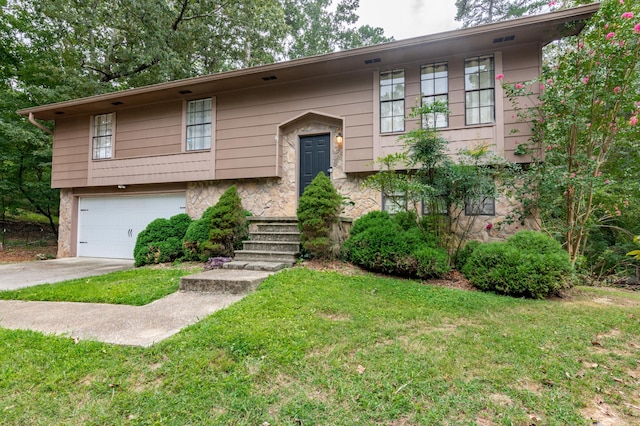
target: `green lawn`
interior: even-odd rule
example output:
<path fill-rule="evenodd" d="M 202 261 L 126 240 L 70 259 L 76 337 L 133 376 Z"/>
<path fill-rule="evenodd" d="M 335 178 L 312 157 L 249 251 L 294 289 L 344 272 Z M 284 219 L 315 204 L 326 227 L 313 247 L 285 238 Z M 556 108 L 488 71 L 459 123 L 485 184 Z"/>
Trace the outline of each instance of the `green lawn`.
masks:
<path fill-rule="evenodd" d="M 202 270 L 186 267 L 160 268 L 155 267 L 146 267 L 133 270 L 114 272 L 108 274 L 91 277 L 70 280 L 54 284 L 45 284 L 16 290 L 0 292 L 0 300 L 62 301 L 124 304 L 138 306 L 144 305 L 173 293 L 178 290 L 181 276 L 198 272 Z"/>
<path fill-rule="evenodd" d="M 361 276 L 352 277 L 295 267 L 268 278 L 255 293 L 151 348 L 142 349 L 44 336 L 33 332 L 0 330 L 0 415 L 4 424 L 159 424 L 282 425 L 511 425 L 592 425 L 591 417 L 606 424 L 637 424 L 639 418 L 640 295 L 608 289 L 578 288 L 569 300 L 533 301 L 424 285 L 410 281 Z M 606 423 L 605 411 L 616 422 Z"/>

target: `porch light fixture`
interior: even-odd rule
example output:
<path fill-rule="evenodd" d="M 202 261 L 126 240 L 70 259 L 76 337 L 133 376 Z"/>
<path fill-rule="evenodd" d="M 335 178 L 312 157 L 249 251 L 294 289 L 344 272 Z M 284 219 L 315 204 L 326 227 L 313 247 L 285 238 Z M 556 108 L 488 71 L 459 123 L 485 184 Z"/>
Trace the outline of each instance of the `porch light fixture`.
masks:
<path fill-rule="evenodd" d="M 117 188 L 120 189 L 126 189 L 126 185 L 117 185 Z"/>
<path fill-rule="evenodd" d="M 343 134 L 340 132 L 339 131 L 335 138 L 335 141 L 336 145 L 338 148 L 342 148 L 344 141 Z"/>

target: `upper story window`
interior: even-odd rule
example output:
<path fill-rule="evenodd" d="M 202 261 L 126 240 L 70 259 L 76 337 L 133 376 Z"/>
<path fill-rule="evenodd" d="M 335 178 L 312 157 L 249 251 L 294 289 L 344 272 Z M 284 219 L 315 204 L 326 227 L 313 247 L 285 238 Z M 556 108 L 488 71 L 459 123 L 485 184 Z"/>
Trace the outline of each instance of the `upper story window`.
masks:
<path fill-rule="evenodd" d="M 187 102 L 186 151 L 210 149 L 212 136 L 212 98 L 206 98 L 204 99 L 193 100 Z"/>
<path fill-rule="evenodd" d="M 92 153 L 92 159 L 105 159 L 112 158 L 114 113 L 109 113 L 107 114 L 95 115 L 93 118 Z"/>
<path fill-rule="evenodd" d="M 465 63 L 466 125 L 490 123 L 494 122 L 495 118 L 495 80 L 494 76 L 495 72 L 493 55 L 485 55 L 466 59 Z"/>
<path fill-rule="evenodd" d="M 427 105 L 438 101 L 448 105 L 448 65 L 446 61 L 441 63 L 435 63 L 427 65 L 421 67 L 421 84 L 422 106 Z M 436 128 L 443 128 L 448 127 L 448 115 L 444 113 L 434 113 L 423 115 L 423 127 Z"/>
<path fill-rule="evenodd" d="M 403 69 L 380 73 L 380 129 L 381 133 L 401 132 L 404 131 L 405 98 L 405 74 Z"/>

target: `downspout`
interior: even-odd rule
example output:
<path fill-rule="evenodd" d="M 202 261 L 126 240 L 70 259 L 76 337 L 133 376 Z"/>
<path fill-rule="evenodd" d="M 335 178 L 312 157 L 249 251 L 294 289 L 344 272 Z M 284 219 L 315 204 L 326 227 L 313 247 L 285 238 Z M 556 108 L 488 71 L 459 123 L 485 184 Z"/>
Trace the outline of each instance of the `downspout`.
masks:
<path fill-rule="evenodd" d="M 51 129 L 48 128 L 36 121 L 33 115 L 34 114 L 30 112 L 28 118 L 29 122 L 31 123 L 45 132 L 51 135 L 55 134 L 54 133 Z"/>

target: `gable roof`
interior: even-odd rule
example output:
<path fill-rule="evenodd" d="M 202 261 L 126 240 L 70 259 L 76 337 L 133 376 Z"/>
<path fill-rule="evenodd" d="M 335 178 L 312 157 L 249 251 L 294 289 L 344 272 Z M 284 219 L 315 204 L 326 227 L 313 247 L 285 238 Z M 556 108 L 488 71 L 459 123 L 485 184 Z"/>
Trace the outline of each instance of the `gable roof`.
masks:
<path fill-rule="evenodd" d="M 82 114 L 112 111 L 122 108 L 175 99 L 193 98 L 199 94 L 208 94 L 250 87 L 256 87 L 368 68 L 372 70 L 384 68 L 398 63 L 418 61 L 428 58 L 440 58 L 453 55 L 494 50 L 512 45 L 534 42 L 545 44 L 564 37 L 578 34 L 592 15 L 599 9 L 599 2 L 588 5 L 554 12 L 396 41 L 299 59 L 163 83 L 19 110 L 18 114 L 27 115 L 32 114 L 36 119 L 49 120 Z"/>

